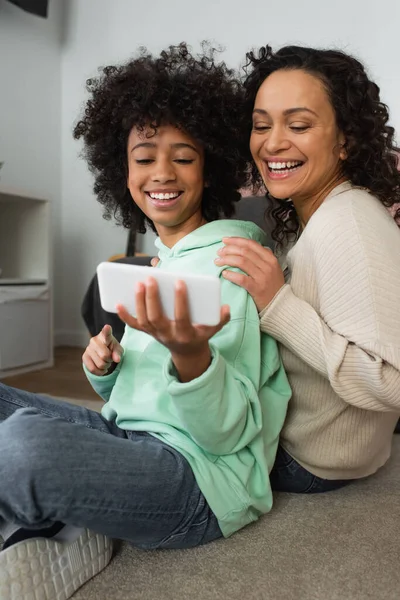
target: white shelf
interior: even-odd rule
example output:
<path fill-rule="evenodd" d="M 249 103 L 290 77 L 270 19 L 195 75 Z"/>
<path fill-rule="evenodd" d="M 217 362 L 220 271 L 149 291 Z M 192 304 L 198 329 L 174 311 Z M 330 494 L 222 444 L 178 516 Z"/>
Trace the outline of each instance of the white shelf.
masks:
<path fill-rule="evenodd" d="M 20 190 L 11 190 L 5 189 L 0 187 L 0 202 L 17 204 L 15 203 L 48 203 L 49 201 L 45 199 L 30 196 L 26 194 Z"/>
<path fill-rule="evenodd" d="M 0 325 L 2 332 L 0 339 L 0 379 L 19 373 L 51 366 L 53 364 L 52 305 L 50 245 L 50 202 L 44 199 L 31 197 L 22 191 L 4 189 L 0 188 L 0 293 L 7 285 L 7 301 L 0 302 Z M 44 286 L 48 290 L 47 294 L 40 298 L 35 291 Z"/>
<path fill-rule="evenodd" d="M 39 279 L 17 278 L 5 278 L 0 275 L 0 286 L 37 286 L 45 285 L 49 282 L 44 279 Z"/>
<path fill-rule="evenodd" d="M 1 279 L 44 280 L 49 279 L 49 213 L 50 207 L 48 202 L 32 198 L 25 198 L 21 196 L 13 196 L 0 191 L 0 267 L 2 271 Z"/>

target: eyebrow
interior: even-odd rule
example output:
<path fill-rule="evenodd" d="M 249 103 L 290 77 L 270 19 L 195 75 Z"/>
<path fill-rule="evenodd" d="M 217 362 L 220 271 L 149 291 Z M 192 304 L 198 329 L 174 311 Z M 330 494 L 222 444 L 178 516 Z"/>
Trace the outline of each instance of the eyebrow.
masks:
<path fill-rule="evenodd" d="M 169 146 L 174 149 L 188 148 L 194 151 L 199 155 L 199 151 L 192 145 L 187 143 L 180 142 L 182 143 L 178 143 L 172 144 Z M 131 150 L 132 153 L 135 149 L 142 147 L 149 148 L 155 148 L 157 144 L 150 142 L 143 142 L 136 144 Z"/>
<path fill-rule="evenodd" d="M 306 107 L 293 107 L 295 108 L 290 108 L 283 111 L 283 113 L 285 116 L 293 114 L 300 112 L 308 112 L 316 116 L 318 116 L 316 112 Z M 266 115 L 269 113 L 265 110 L 257 108 L 253 110 L 253 114 L 256 113 Z"/>

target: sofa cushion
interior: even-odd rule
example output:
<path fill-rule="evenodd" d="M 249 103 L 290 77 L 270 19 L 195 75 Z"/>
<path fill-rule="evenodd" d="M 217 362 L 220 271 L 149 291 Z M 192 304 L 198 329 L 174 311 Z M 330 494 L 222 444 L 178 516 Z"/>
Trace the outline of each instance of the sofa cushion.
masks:
<path fill-rule="evenodd" d="M 269 212 L 272 202 L 272 200 L 263 196 L 251 196 L 249 197 L 243 197 L 235 206 L 235 214 L 233 218 L 246 221 L 251 221 L 257 224 L 262 229 L 265 231 L 268 239 L 268 246 L 273 247 L 273 241 L 271 236 L 271 232 L 273 225 Z"/>

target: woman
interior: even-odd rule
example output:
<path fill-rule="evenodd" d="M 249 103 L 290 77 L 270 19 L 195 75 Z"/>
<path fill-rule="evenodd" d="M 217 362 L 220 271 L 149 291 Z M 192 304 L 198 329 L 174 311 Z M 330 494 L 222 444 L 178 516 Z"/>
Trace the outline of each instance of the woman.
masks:
<path fill-rule="evenodd" d="M 257 186 L 264 184 L 269 194 L 281 202 L 273 212 L 279 262 L 272 252 L 251 240 L 225 239 L 226 246 L 218 253 L 217 264 L 241 268 L 245 275 L 225 270 L 224 277 L 251 292 L 259 311 L 261 329 L 279 340 L 283 360 L 293 391 L 272 477 L 272 485 L 277 490 L 296 492 L 322 492 L 338 488 L 353 480 L 369 476 L 385 464 L 390 455 L 392 434 L 400 413 L 400 320 L 398 314 L 400 291 L 400 233 L 395 221 L 400 219 L 400 210 L 395 211 L 395 220 L 384 207 L 392 207 L 400 201 L 400 174 L 397 170 L 397 150 L 393 142 L 394 129 L 388 125 L 388 110 L 380 100 L 378 86 L 370 80 L 359 61 L 341 52 L 289 46 L 274 53 L 268 46 L 250 54 L 245 85 L 247 97 L 246 119 L 252 122 L 250 148 L 254 163 L 252 182 Z"/>

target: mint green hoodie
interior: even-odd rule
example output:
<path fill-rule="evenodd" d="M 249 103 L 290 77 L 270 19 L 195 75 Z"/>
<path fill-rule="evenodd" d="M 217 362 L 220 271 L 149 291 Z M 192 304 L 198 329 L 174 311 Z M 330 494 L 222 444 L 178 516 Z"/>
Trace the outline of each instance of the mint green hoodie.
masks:
<path fill-rule="evenodd" d="M 115 420 L 119 427 L 126 430 L 146 431 L 178 450 L 189 462 L 201 491 L 218 520 L 223 535 L 228 536 L 270 510 L 272 505 L 272 495 L 269 480 L 291 391 L 280 358 L 276 341 L 260 331 L 258 312 L 252 299 L 246 291 L 221 277 L 222 302 L 230 305 L 231 320 L 210 342 L 212 361 L 207 371 L 198 378 L 187 383 L 179 383 L 168 350 L 150 336 L 127 327 L 121 341 L 124 351 L 123 359 L 114 372 L 105 376 L 95 376 L 86 371 L 92 386 L 105 401 L 101 414 L 108 420 Z M 239 236 L 265 243 L 265 234 L 253 223 L 230 220 L 220 220 L 205 225 L 183 238 L 171 250 L 157 239 L 160 261 L 158 268 L 171 272 L 220 275 L 223 269 L 213 264 L 218 249 L 222 247 L 222 237 Z"/>

